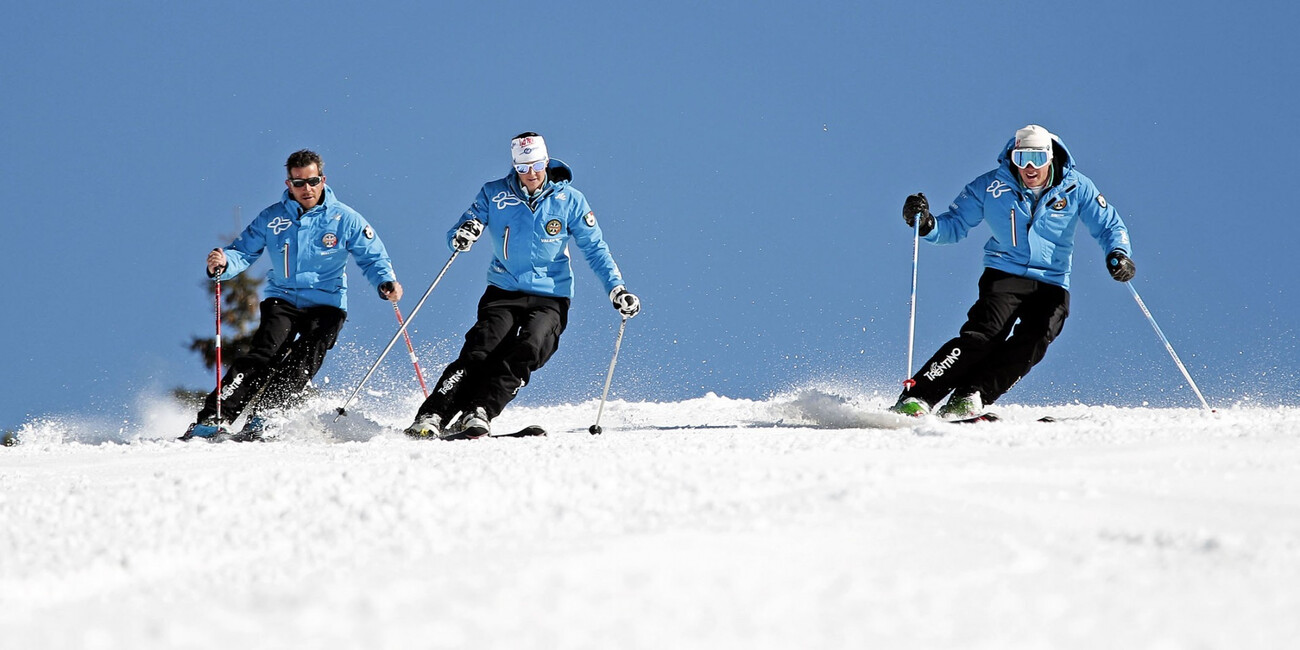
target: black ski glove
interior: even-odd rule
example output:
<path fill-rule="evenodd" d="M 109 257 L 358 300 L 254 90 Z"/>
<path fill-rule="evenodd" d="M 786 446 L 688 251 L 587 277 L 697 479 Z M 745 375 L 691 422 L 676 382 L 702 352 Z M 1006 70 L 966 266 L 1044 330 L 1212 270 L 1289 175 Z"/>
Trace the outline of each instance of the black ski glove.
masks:
<path fill-rule="evenodd" d="M 1120 282 L 1128 282 L 1136 275 L 1136 267 L 1134 262 L 1122 251 L 1117 249 L 1110 252 L 1106 258 L 1106 262 L 1107 270 L 1114 279 Z"/>
<path fill-rule="evenodd" d="M 921 192 L 907 197 L 903 209 L 903 217 L 906 224 L 910 227 L 915 227 L 915 216 L 920 214 L 919 236 L 926 236 L 932 231 L 935 225 L 935 221 L 929 210 L 927 200 Z"/>

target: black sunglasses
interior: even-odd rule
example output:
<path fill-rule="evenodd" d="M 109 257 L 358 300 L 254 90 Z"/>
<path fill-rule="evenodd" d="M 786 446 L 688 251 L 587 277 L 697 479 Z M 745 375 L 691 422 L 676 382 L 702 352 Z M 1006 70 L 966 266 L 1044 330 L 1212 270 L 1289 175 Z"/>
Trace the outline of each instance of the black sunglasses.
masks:
<path fill-rule="evenodd" d="M 315 187 L 321 183 L 323 179 L 321 176 L 315 176 L 304 179 L 287 179 L 293 188 L 300 188 L 305 185 L 309 185 Z"/>

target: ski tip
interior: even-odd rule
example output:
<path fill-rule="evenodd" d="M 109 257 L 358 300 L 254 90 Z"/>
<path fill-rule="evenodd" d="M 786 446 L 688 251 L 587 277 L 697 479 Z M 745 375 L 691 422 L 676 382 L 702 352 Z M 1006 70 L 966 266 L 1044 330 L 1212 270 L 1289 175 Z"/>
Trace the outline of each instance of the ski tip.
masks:
<path fill-rule="evenodd" d="M 958 424 L 967 424 L 985 422 L 995 422 L 1000 421 L 1001 418 L 995 413 L 991 412 L 987 412 L 982 414 L 966 418 L 951 420 L 950 422 Z"/>
<path fill-rule="evenodd" d="M 548 432 L 542 427 L 538 425 L 530 425 L 516 432 L 503 434 L 494 434 L 489 437 L 510 437 L 515 438 L 522 437 L 547 436 Z"/>

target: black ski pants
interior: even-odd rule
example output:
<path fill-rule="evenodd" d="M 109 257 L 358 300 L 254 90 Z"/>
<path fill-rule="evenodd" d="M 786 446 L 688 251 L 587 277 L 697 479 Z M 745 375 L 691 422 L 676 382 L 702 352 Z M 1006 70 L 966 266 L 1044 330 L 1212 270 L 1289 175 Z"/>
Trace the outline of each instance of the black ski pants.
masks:
<path fill-rule="evenodd" d="M 979 298 L 971 308 L 958 336 L 944 344 L 913 376 L 914 386 L 902 394 L 919 398 L 935 406 L 951 392 L 979 391 L 984 404 L 993 404 L 1043 358 L 1048 347 L 1061 332 L 1069 311 L 1070 293 L 1064 288 L 993 269 L 986 269 L 979 281 Z"/>
<path fill-rule="evenodd" d="M 260 303 L 260 322 L 251 342 L 249 351 L 233 361 L 223 378 L 221 394 L 221 416 L 225 423 L 233 422 L 250 402 L 261 394 L 256 409 L 261 410 L 290 406 L 302 397 L 304 388 L 321 367 L 327 351 L 333 347 L 346 317 L 346 311 L 330 306 L 299 308 L 280 298 L 269 298 Z M 208 396 L 197 418 L 201 422 L 215 419 L 217 394 L 214 390 Z"/>
<path fill-rule="evenodd" d="M 478 304 L 477 321 L 465 335 L 465 342 L 458 357 L 445 369 L 430 395 L 420 407 L 418 415 L 437 415 L 445 424 L 458 413 L 482 405 L 490 418 L 495 418 L 529 380 L 532 373 L 543 366 L 557 350 L 560 336 L 566 327 L 570 300 L 506 290 L 489 284 Z"/>

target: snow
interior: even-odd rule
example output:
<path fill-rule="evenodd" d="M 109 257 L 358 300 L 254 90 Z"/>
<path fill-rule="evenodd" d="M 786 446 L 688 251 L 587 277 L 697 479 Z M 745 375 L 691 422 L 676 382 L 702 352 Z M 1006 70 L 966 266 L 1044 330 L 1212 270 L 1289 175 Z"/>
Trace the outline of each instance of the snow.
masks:
<path fill-rule="evenodd" d="M 363 396 L 338 423 L 326 398 L 278 421 L 280 440 L 261 444 L 176 443 L 192 414 L 166 402 L 142 407 L 141 425 L 115 425 L 68 418 L 28 422 L 16 447 L 0 448 L 0 642 L 3 648 L 1134 648 L 1293 647 L 1300 631 L 1300 408 L 1239 407 L 1218 411 L 1067 405 L 1002 407 L 1003 422 L 968 425 L 906 420 L 883 413 L 887 397 L 809 389 L 755 401 L 711 395 L 674 403 L 610 402 L 602 415 L 603 436 L 588 435 L 597 403 L 509 408 L 493 426 L 500 432 L 542 422 L 550 437 L 452 442 L 406 440 L 401 434 L 417 402 Z M 1049 425 L 1033 421 L 1047 413 L 1061 419 Z"/>

